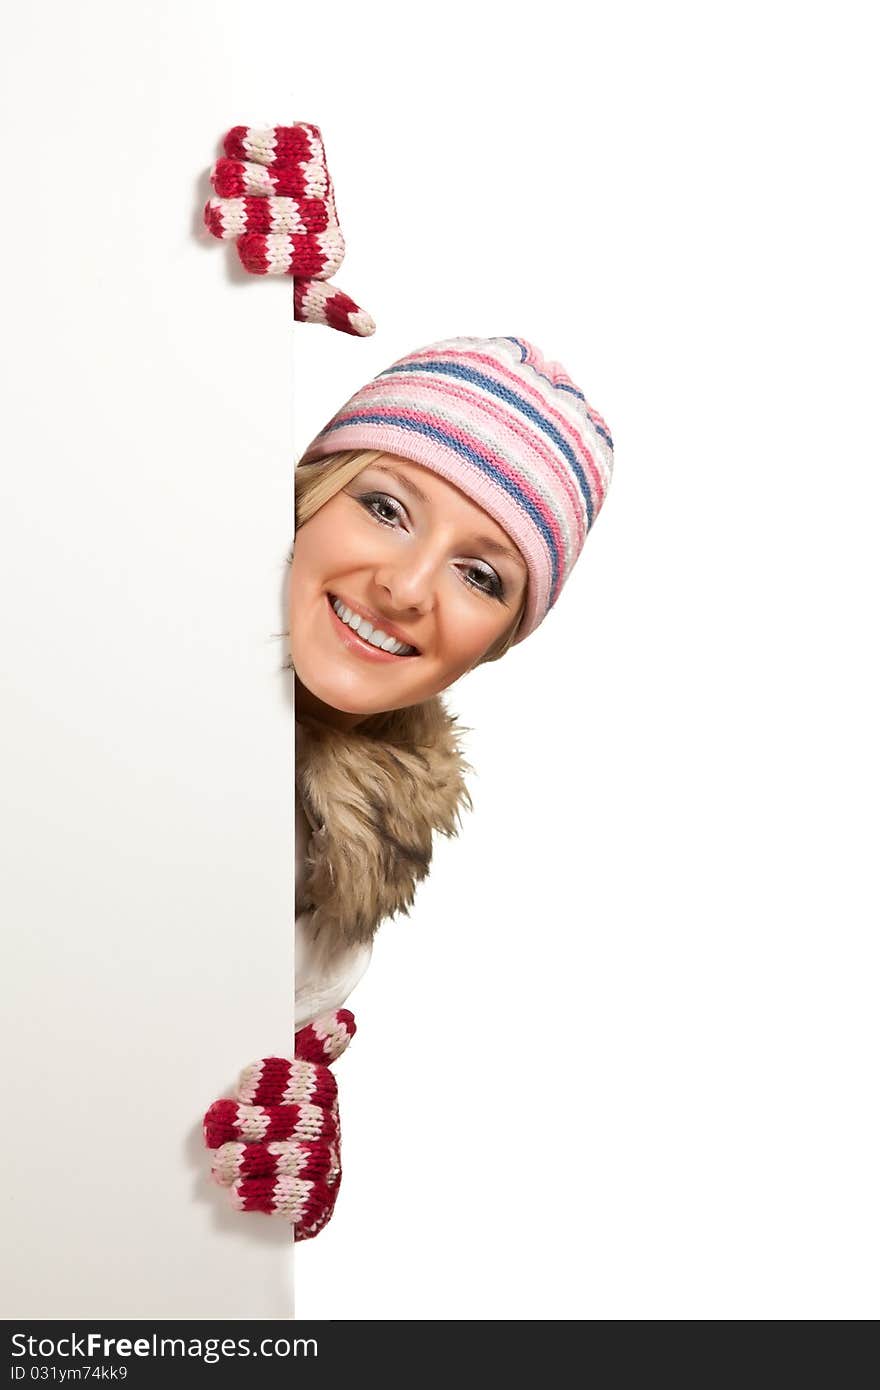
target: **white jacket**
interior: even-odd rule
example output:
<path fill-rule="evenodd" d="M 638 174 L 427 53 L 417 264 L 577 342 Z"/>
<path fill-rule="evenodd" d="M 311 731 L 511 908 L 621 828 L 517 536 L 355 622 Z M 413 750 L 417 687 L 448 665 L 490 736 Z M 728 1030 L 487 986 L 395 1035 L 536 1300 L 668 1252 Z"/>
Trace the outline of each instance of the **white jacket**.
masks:
<path fill-rule="evenodd" d="M 439 695 L 419 704 L 371 718 L 369 730 L 343 730 L 296 720 L 296 846 L 297 908 L 295 946 L 295 1016 L 297 1029 L 324 1011 L 336 1009 L 346 1000 L 370 963 L 372 938 L 382 920 L 410 910 L 418 883 L 429 873 L 435 834 L 456 835 L 462 808 L 471 806 L 464 775 L 468 767 L 459 748 L 462 731 Z"/>

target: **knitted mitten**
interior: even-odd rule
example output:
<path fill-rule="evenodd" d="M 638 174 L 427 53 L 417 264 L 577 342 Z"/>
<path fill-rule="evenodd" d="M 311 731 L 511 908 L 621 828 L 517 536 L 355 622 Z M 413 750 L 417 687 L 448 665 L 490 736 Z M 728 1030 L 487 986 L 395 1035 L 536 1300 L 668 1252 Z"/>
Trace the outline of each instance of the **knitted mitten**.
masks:
<path fill-rule="evenodd" d="M 300 122 L 290 126 L 264 129 L 239 126 L 229 131 L 223 141 L 224 155 L 211 170 L 211 181 L 217 195 L 205 204 L 204 221 L 210 232 L 220 239 L 235 239 L 243 268 L 252 274 L 287 275 L 294 277 L 294 318 L 300 321 L 320 323 L 357 336 L 370 336 L 376 327 L 371 317 L 343 292 L 326 283 L 342 263 L 345 249 L 319 127 Z"/>
<path fill-rule="evenodd" d="M 252 1064 L 241 1075 L 234 1099 L 219 1099 L 207 1110 L 203 1125 L 206 1146 L 215 1151 L 212 1163 L 213 1180 L 230 1188 L 232 1202 L 239 1210 L 279 1214 L 292 1223 L 296 1241 L 312 1238 L 327 1224 L 333 1212 L 341 1181 L 339 1116 L 336 1081 L 329 1066 L 346 1048 L 356 1029 L 352 1012 L 342 1009 L 323 1015 L 296 1033 L 294 1060 L 271 1057 Z"/>

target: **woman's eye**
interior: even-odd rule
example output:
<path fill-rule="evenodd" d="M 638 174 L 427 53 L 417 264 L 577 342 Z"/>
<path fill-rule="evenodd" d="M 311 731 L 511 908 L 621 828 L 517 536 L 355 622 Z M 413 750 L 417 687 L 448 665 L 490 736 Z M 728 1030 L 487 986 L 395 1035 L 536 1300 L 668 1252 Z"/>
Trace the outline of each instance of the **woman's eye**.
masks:
<path fill-rule="evenodd" d="M 371 515 L 382 524 L 391 525 L 403 515 L 402 510 L 393 498 L 385 494 L 377 493 L 369 493 L 361 496 L 357 499 Z"/>
<path fill-rule="evenodd" d="M 492 570 L 488 568 L 484 569 L 475 565 L 469 565 L 464 572 L 466 580 L 471 586 L 492 597 L 502 599 L 504 594 L 504 586 L 498 575 Z"/>

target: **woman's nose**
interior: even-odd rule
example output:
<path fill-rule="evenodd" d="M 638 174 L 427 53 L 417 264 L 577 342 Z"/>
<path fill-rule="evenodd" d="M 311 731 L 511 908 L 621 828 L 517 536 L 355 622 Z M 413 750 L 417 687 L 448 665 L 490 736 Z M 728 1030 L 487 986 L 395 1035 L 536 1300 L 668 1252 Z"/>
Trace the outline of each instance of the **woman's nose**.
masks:
<path fill-rule="evenodd" d="M 374 576 L 377 587 L 383 591 L 387 602 L 399 611 L 414 610 L 423 613 L 430 611 L 434 604 L 436 587 L 436 558 L 426 553 L 418 554 L 411 552 L 406 556 L 399 556 L 377 568 Z"/>

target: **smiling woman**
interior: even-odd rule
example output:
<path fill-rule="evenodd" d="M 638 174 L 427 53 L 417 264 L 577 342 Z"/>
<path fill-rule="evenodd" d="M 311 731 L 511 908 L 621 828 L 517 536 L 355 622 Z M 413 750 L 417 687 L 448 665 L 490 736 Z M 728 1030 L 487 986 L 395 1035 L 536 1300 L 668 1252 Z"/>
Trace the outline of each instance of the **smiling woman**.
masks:
<path fill-rule="evenodd" d="M 308 508 L 309 476 L 298 488 L 298 524 L 290 577 L 290 646 L 299 712 L 316 714 L 343 727 L 352 727 L 367 715 L 412 706 L 444 690 L 514 635 L 524 608 L 527 580 L 526 563 L 501 526 L 455 486 L 423 467 L 384 453 L 355 451 L 298 470 L 325 483 L 335 481 L 338 491 L 318 508 Z"/>
<path fill-rule="evenodd" d="M 607 426 L 562 368 L 521 338 L 447 339 L 404 357 L 353 396 L 312 442 L 296 470 L 296 530 L 289 575 L 289 653 L 295 679 L 297 836 L 296 911 L 296 1068 L 271 1058 L 269 1095 L 286 1103 L 256 1109 L 251 1132 L 225 1114 L 211 1132 L 228 1155 L 217 1165 L 241 1207 L 285 1215 L 299 1241 L 317 1234 L 333 1213 L 340 1176 L 335 1082 L 328 1068 L 355 1030 L 352 1015 L 340 1008 L 368 966 L 375 932 L 385 918 L 410 911 L 418 883 L 429 873 L 435 834 L 456 835 L 469 800 L 457 724 L 442 695 L 476 665 L 497 659 L 535 630 L 556 602 L 603 502 L 612 471 L 612 442 Z M 299 1103 L 323 1095 L 324 1109 L 307 1136 Z M 265 1063 L 261 1065 L 245 1095 L 264 1095 Z"/>

